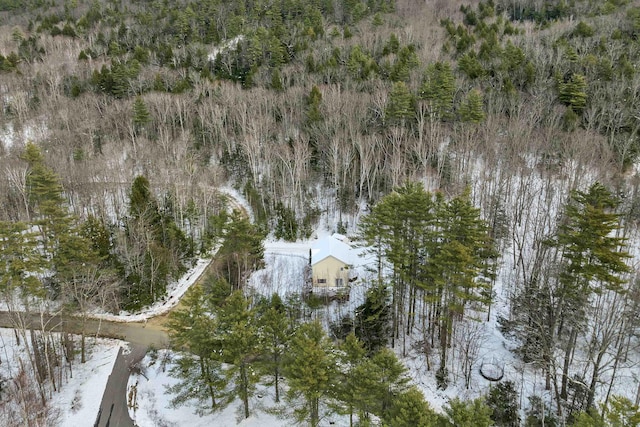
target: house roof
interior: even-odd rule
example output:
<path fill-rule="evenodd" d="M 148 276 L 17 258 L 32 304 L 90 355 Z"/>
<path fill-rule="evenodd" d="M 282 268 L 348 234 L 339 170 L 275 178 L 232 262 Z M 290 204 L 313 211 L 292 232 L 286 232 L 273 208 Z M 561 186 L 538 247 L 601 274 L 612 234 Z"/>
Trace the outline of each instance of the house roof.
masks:
<path fill-rule="evenodd" d="M 333 236 L 328 236 L 313 242 L 311 249 L 311 265 L 314 265 L 328 257 L 331 256 L 347 264 L 353 264 L 353 255 L 350 246 Z"/>

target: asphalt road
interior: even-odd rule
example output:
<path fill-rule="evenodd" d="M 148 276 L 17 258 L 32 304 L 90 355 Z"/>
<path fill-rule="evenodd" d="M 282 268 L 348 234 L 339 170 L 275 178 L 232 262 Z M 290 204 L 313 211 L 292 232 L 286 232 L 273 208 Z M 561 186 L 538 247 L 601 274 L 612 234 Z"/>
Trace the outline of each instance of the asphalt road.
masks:
<path fill-rule="evenodd" d="M 139 345 L 131 344 L 131 351 L 125 354 L 122 347 L 118 354 L 111 374 L 108 379 L 99 411 L 95 422 L 94 427 L 136 427 L 131 419 L 128 412 L 127 397 L 127 386 L 132 367 L 142 359 L 147 351 L 147 347 Z"/>

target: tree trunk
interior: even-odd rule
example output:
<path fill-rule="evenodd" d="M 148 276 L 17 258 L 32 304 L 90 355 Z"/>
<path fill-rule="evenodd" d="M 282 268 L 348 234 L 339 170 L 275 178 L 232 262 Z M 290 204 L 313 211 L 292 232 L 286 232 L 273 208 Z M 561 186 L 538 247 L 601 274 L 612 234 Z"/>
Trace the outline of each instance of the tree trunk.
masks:
<path fill-rule="evenodd" d="M 85 328 L 86 326 L 86 315 L 84 312 L 82 317 L 81 336 L 81 362 L 83 365 L 86 361 L 86 338 L 85 340 L 86 334 Z"/>
<path fill-rule="evenodd" d="M 245 419 L 250 417 L 249 409 L 248 392 L 248 380 L 247 373 L 246 368 L 247 370 L 246 364 L 243 362 L 240 367 L 241 373 L 241 391 L 244 409 L 244 415 Z"/>
<path fill-rule="evenodd" d="M 310 423 L 311 427 L 317 427 L 319 424 L 319 399 L 317 398 L 311 398 L 310 401 Z"/>
<path fill-rule="evenodd" d="M 274 368 L 275 389 L 275 402 L 278 403 L 280 402 L 279 387 L 279 364 L 277 358 L 278 357 L 274 357 L 275 369 Z"/>
<path fill-rule="evenodd" d="M 600 365 L 602 361 L 602 357 L 604 356 L 604 350 L 601 350 L 598 354 L 596 359 L 593 363 L 593 372 L 591 382 L 589 388 L 586 409 L 588 409 L 593 406 L 595 394 L 595 390 L 599 376 Z"/>
<path fill-rule="evenodd" d="M 215 391 L 212 384 L 210 376 L 210 370 L 208 364 L 204 358 L 200 357 L 200 363 L 201 371 L 207 380 L 207 385 L 211 399 L 211 407 L 214 411 L 217 405 L 215 398 Z"/>
<path fill-rule="evenodd" d="M 567 396 L 567 385 L 569 376 L 568 372 L 571 364 L 573 350 L 574 350 L 577 337 L 577 332 L 575 328 L 576 327 L 572 327 L 567 345 L 565 353 L 562 376 L 562 381 L 560 395 L 561 398 L 566 400 Z"/>

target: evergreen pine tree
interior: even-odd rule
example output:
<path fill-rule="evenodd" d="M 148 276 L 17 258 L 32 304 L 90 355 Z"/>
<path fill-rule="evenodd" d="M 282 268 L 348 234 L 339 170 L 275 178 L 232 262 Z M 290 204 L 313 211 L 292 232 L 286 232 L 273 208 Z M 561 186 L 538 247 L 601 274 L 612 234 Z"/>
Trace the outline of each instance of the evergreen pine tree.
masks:
<path fill-rule="evenodd" d="M 61 205 L 64 201 L 62 196 L 63 190 L 58 177 L 53 170 L 45 165 L 44 161 L 44 157 L 39 147 L 31 142 L 27 142 L 24 151 L 20 157 L 28 163 L 29 169 L 26 182 L 30 202 L 32 206 L 48 203 L 56 205 Z"/>
<path fill-rule="evenodd" d="M 384 426 L 395 427 L 404 427 L 408 426 L 417 427 L 436 427 L 438 421 L 438 417 L 433 411 L 425 400 L 423 393 L 415 387 L 411 387 L 406 391 L 396 396 L 392 403 L 389 413 L 384 421 Z"/>
<path fill-rule="evenodd" d="M 374 398 L 376 402 L 376 406 L 372 412 L 384 420 L 389 418 L 391 413 L 394 400 L 400 395 L 409 389 L 409 380 L 405 366 L 400 362 L 394 352 L 388 348 L 384 348 L 371 357 L 370 361 L 373 368 L 371 371 L 375 372 L 373 379 L 375 384 L 371 387 L 369 392 Z"/>
<path fill-rule="evenodd" d="M 490 281 L 493 276 L 492 265 L 496 255 L 487 224 L 481 219 L 479 210 L 472 205 L 468 188 L 462 195 L 455 198 L 448 203 L 438 203 L 437 222 L 437 232 L 428 262 L 424 266 L 426 279 L 424 286 L 427 291 L 427 301 L 432 304 L 431 312 L 438 315 L 433 319 L 435 328 L 432 329 L 431 338 L 432 340 L 437 328 L 440 344 L 439 386 L 445 389 L 447 384 L 447 359 L 455 323 L 463 317 L 467 308 L 471 306 L 477 311 L 483 309 L 486 304 L 490 303 Z"/>
<path fill-rule="evenodd" d="M 390 333 L 391 309 L 389 303 L 389 293 L 386 286 L 381 284 L 372 287 L 366 292 L 365 302 L 355 309 L 355 314 L 354 327 L 355 335 L 360 341 L 370 355 L 374 353 L 387 344 Z"/>
<path fill-rule="evenodd" d="M 425 100 L 429 101 L 431 117 L 437 120 L 450 120 L 453 116 L 453 102 L 456 89 L 455 80 L 450 64 L 446 63 L 438 62 L 429 66 L 426 71 L 423 82 L 420 88 L 420 97 Z"/>
<path fill-rule="evenodd" d="M 512 381 L 501 382 L 491 388 L 486 400 L 486 404 L 493 410 L 491 417 L 497 427 L 518 427 L 520 423 L 518 401 L 518 395 L 515 389 L 513 382 Z"/>
<path fill-rule="evenodd" d="M 406 84 L 402 81 L 394 83 L 394 84 L 391 90 L 385 112 L 385 116 L 388 122 L 392 124 L 410 122 L 415 116 L 413 96 Z"/>
<path fill-rule="evenodd" d="M 625 240 L 614 233 L 620 226 L 620 215 L 615 212 L 619 202 L 602 184 L 596 182 L 586 192 L 576 191 L 572 192 L 571 199 L 565 210 L 565 217 L 559 228 L 556 243 L 562 254 L 562 265 L 559 277 L 559 285 L 555 297 L 558 302 L 557 313 L 559 317 L 558 336 L 568 335 L 565 341 L 565 357 L 562 376 L 561 396 L 566 399 L 569 365 L 571 360 L 569 356 L 573 351 L 579 331 L 586 320 L 586 309 L 592 293 L 605 291 L 621 292 L 625 280 L 623 275 L 630 270 L 625 261 L 631 255 L 624 249 Z M 595 367 L 587 398 L 586 407 L 592 407 L 599 366 Z"/>
<path fill-rule="evenodd" d="M 399 81 L 407 82 L 410 76 L 410 72 L 419 65 L 419 61 L 413 45 L 409 45 L 401 48 L 398 52 L 396 61 L 391 68 L 390 79 L 395 82 L 401 82 Z"/>
<path fill-rule="evenodd" d="M 363 370 L 359 369 L 361 364 L 366 361 L 366 351 L 362 343 L 356 337 L 353 333 L 349 333 L 340 347 L 340 362 L 339 377 L 337 383 L 337 397 L 343 405 L 342 412 L 349 415 L 350 427 L 354 426 L 354 415 L 358 412 L 362 419 L 363 414 L 371 406 L 364 402 L 370 399 L 368 392 L 362 387 L 366 382 L 362 375 Z"/>
<path fill-rule="evenodd" d="M 461 104 L 459 108 L 460 119 L 464 122 L 472 123 L 476 124 L 481 122 L 484 120 L 485 116 L 483 104 L 483 98 L 482 93 L 478 90 L 473 88 L 467 95 Z"/>
<path fill-rule="evenodd" d="M 336 373 L 335 358 L 332 346 L 321 325 L 317 322 L 303 324 L 297 328 L 293 336 L 284 372 L 289 388 L 286 395 L 287 402 L 293 406 L 293 415 L 298 422 L 307 421 L 311 427 L 317 427 L 320 420 L 322 406 L 331 396 Z"/>
<path fill-rule="evenodd" d="M 609 406 L 605 410 L 605 418 L 609 426 L 614 427 L 640 427 L 640 406 L 627 398 L 622 396 L 612 396 Z"/>
<path fill-rule="evenodd" d="M 282 77 L 279 69 L 275 68 L 272 72 L 271 79 L 271 88 L 274 90 L 279 92 L 284 91 L 284 87 L 282 81 Z"/>
<path fill-rule="evenodd" d="M 322 121 L 323 117 L 320 108 L 322 100 L 322 95 L 318 87 L 314 85 L 306 99 L 307 110 L 306 114 L 306 118 L 307 124 L 313 124 Z"/>
<path fill-rule="evenodd" d="M 572 427 L 605 427 L 609 426 L 596 411 L 592 409 L 588 411 L 579 413 L 575 418 L 569 425 Z"/>
<path fill-rule="evenodd" d="M 60 237 L 69 232 L 73 219 L 69 213 L 63 195 L 63 189 L 58 176 L 53 170 L 44 163 L 44 158 L 39 148 L 29 141 L 26 146 L 21 158 L 27 162 L 29 167 L 26 182 L 28 194 L 32 216 L 40 230 L 45 253 L 49 260 L 53 259 L 58 248 Z"/>
<path fill-rule="evenodd" d="M 224 235 L 224 242 L 219 250 L 214 264 L 219 274 L 231 285 L 233 290 L 243 289 L 245 282 L 252 272 L 262 268 L 264 261 L 264 247 L 262 241 L 264 237 L 264 233 L 245 216 L 238 211 L 234 210 L 228 221 Z"/>
<path fill-rule="evenodd" d="M 207 413 L 214 412 L 225 407 L 228 402 L 226 387 L 227 379 L 222 370 L 222 363 L 219 356 L 221 348 L 221 340 L 217 334 L 218 328 L 218 322 L 211 314 L 214 308 L 199 285 L 191 288 L 183 298 L 181 308 L 172 311 L 169 315 L 167 326 L 172 348 L 183 351 L 180 356 L 175 367 L 171 369 L 170 375 L 179 381 L 167 389 L 170 394 L 174 395 L 171 400 L 173 406 L 186 404 L 193 399 L 199 403 L 198 413 Z"/>
<path fill-rule="evenodd" d="M 145 126 L 151 121 L 151 117 L 146 105 L 140 96 L 135 98 L 133 105 L 133 122 L 136 132 L 140 132 L 144 130 Z"/>
<path fill-rule="evenodd" d="M 50 277 L 49 290 L 62 299 L 66 307 L 82 313 L 81 362 L 85 362 L 85 339 L 84 328 L 87 312 L 98 300 L 103 288 L 113 280 L 112 270 L 103 267 L 100 255 L 92 249 L 91 243 L 83 234 L 78 219 L 70 214 L 63 195 L 63 190 L 58 177 L 53 170 L 45 165 L 43 156 L 38 147 L 28 142 L 22 157 L 29 163 L 29 172 L 27 183 L 37 225 L 41 231 L 42 242 Z"/>
<path fill-rule="evenodd" d="M 112 234 L 105 223 L 100 219 L 90 214 L 81 226 L 81 234 L 91 242 L 91 249 L 97 253 L 101 258 L 106 259 L 112 256 L 113 243 L 112 240 Z"/>
<path fill-rule="evenodd" d="M 445 409 L 446 415 L 448 419 L 448 426 L 455 427 L 489 427 L 493 425 L 491 417 L 491 409 L 484 402 L 482 397 L 471 401 L 463 401 L 457 398 L 453 398 Z"/>
<path fill-rule="evenodd" d="M 365 52 L 360 45 L 356 45 L 351 49 L 347 63 L 347 69 L 349 73 L 354 79 L 361 80 L 367 80 L 375 69 L 375 62 L 368 53 Z"/>
<path fill-rule="evenodd" d="M 170 198 L 166 199 L 168 207 L 162 210 L 151 190 L 149 180 L 143 176 L 139 176 L 134 179 L 129 196 L 130 201 L 128 217 L 125 221 L 125 232 L 120 241 L 120 246 L 125 246 L 126 250 L 120 250 L 121 272 L 126 284 L 122 291 L 124 307 L 128 309 L 135 309 L 152 303 L 165 295 L 168 282 L 186 270 L 185 263 L 192 255 L 193 247 L 173 219 Z"/>
<path fill-rule="evenodd" d="M 264 301 L 258 308 L 258 332 L 260 340 L 261 348 L 265 358 L 264 363 L 266 370 L 273 378 L 273 382 L 275 394 L 275 403 L 280 402 L 280 389 L 279 382 L 283 366 L 283 360 L 287 350 L 291 336 L 291 323 L 288 317 L 286 307 L 279 295 L 274 293 L 268 301 Z"/>
<path fill-rule="evenodd" d="M 129 215 L 136 220 L 141 219 L 157 233 L 157 229 L 160 225 L 160 214 L 157 202 L 151 190 L 150 182 L 146 177 L 141 175 L 136 177 L 132 184 L 129 196 Z"/>
<path fill-rule="evenodd" d="M 415 287 L 420 285 L 423 278 L 420 274 L 421 267 L 430 248 L 431 230 L 430 226 L 433 220 L 433 203 L 432 196 L 424 190 L 424 185 L 417 183 L 408 183 L 382 199 L 373 207 L 371 213 L 361 222 L 361 236 L 378 258 L 379 281 L 382 282 L 382 268 L 384 260 L 390 262 L 393 268 L 391 281 L 392 287 L 391 303 L 392 307 L 392 346 L 403 330 L 409 333 L 415 321 L 415 306 L 416 296 Z M 407 305 L 411 311 L 407 313 Z"/>
<path fill-rule="evenodd" d="M 39 243 L 36 234 L 30 231 L 26 223 L 0 221 L 0 272 L 0 292 L 8 297 L 7 301 L 11 301 L 16 292 L 26 297 L 31 295 L 44 296 L 45 290 L 37 275 L 41 273 L 47 268 L 48 264 L 38 247 Z"/>
<path fill-rule="evenodd" d="M 218 326 L 221 345 L 220 356 L 225 362 L 230 364 L 225 371 L 225 375 L 234 388 L 230 391 L 232 396 L 237 396 L 242 400 L 245 419 L 250 416 L 249 400 L 255 392 L 255 386 L 259 379 L 257 373 L 253 368 L 258 358 L 259 350 L 259 338 L 254 311 L 249 306 L 249 302 L 241 291 L 236 291 L 229 296 L 218 310 Z"/>
<path fill-rule="evenodd" d="M 585 76 L 573 73 L 566 81 L 558 82 L 559 97 L 560 101 L 571 108 L 575 112 L 580 115 L 587 103 L 587 84 Z"/>

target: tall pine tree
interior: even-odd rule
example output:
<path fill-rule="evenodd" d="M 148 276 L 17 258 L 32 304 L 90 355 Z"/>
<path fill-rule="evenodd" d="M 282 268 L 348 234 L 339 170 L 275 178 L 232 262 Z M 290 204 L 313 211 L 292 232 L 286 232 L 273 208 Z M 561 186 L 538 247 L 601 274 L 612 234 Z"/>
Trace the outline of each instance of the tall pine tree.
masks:
<path fill-rule="evenodd" d="M 615 233 L 620 227 L 620 215 L 615 211 L 619 203 L 616 197 L 600 183 L 596 182 L 586 192 L 572 191 L 570 203 L 566 206 L 563 222 L 559 226 L 556 244 L 562 255 L 559 283 L 556 293 L 558 319 L 557 336 L 564 339 L 564 349 L 565 355 L 562 374 L 561 398 L 566 398 L 569 370 L 578 336 L 582 326 L 587 320 L 586 311 L 593 293 L 605 290 L 620 292 L 625 281 L 624 275 L 631 270 L 624 261 L 631 256 L 625 249 L 626 240 Z M 593 400 L 593 390 L 589 394 L 589 407 Z"/>
<path fill-rule="evenodd" d="M 240 398 L 243 404 L 244 418 L 250 417 L 249 399 L 253 396 L 259 378 L 254 367 L 258 359 L 260 349 L 257 323 L 254 310 L 250 308 L 248 299 L 243 295 L 242 291 L 234 291 L 217 310 L 218 318 L 218 327 L 221 344 L 220 356 L 225 362 L 231 364 L 225 369 L 225 374 L 229 382 L 233 387 L 231 394 Z"/>
<path fill-rule="evenodd" d="M 217 334 L 218 322 L 211 314 L 215 307 L 199 285 L 191 288 L 183 298 L 181 308 L 170 312 L 167 326 L 172 348 L 182 351 L 175 367 L 171 369 L 170 375 L 178 379 L 177 383 L 168 388 L 168 392 L 174 395 L 171 401 L 174 406 L 187 404 L 190 400 L 196 400 L 199 404 L 198 408 L 199 413 L 209 413 L 217 411 L 225 407 L 229 402 L 227 390 L 227 378 L 223 372 L 219 355 L 222 347 L 222 342 Z"/>
<path fill-rule="evenodd" d="M 336 377 L 336 362 L 333 347 L 319 322 L 301 324 L 293 336 L 284 372 L 289 388 L 286 395 L 286 399 L 293 407 L 293 415 L 298 422 L 308 422 L 311 427 L 318 427 L 322 412 L 322 405 L 332 398 L 334 384 Z"/>
<path fill-rule="evenodd" d="M 273 294 L 269 300 L 265 300 L 257 307 L 258 313 L 257 319 L 258 323 L 258 333 L 261 347 L 264 359 L 263 364 L 267 373 L 273 377 L 273 383 L 275 394 L 275 403 L 280 402 L 280 388 L 279 384 L 281 373 L 283 369 L 283 360 L 290 342 L 292 332 L 292 328 L 285 304 L 282 301 L 278 294 Z"/>

